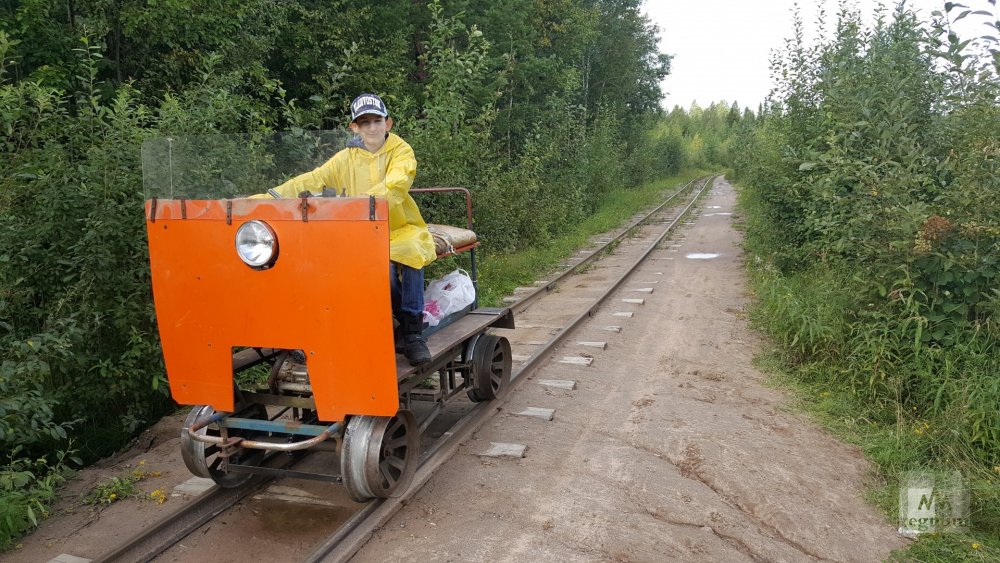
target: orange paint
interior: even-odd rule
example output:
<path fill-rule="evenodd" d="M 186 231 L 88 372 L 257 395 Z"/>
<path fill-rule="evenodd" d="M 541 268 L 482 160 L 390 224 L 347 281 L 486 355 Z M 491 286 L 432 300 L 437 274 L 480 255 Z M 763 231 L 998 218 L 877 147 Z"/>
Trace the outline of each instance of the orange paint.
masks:
<path fill-rule="evenodd" d="M 305 350 L 311 382 L 320 419 L 327 422 L 342 421 L 347 414 L 391 416 L 399 409 L 389 287 L 389 233 L 386 201 L 376 200 L 376 220 L 370 220 L 369 198 L 309 198 L 308 222 L 302 220 L 301 199 L 232 199 L 231 224 L 227 224 L 227 200 L 199 200 L 181 201 L 157 200 L 155 221 L 150 219 L 151 201 L 145 203 L 154 299 L 171 394 L 180 404 L 207 404 L 219 411 L 233 411 L 232 347 L 265 347 Z M 251 219 L 263 220 L 276 232 L 279 256 L 271 269 L 258 271 L 244 264 L 236 253 L 235 238 L 237 227 Z"/>

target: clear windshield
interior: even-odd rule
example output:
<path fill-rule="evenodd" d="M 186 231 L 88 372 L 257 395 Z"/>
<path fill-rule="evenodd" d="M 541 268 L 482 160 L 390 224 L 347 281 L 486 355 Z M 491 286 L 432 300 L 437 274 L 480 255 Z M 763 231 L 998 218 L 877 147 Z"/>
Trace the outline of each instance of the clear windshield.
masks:
<path fill-rule="evenodd" d="M 345 147 L 352 134 L 346 130 L 322 131 L 297 131 L 272 134 L 246 135 L 220 134 L 164 137 L 150 139 L 142 144 L 143 185 L 146 199 L 221 199 L 236 198 L 265 192 L 293 177 L 316 168 Z"/>

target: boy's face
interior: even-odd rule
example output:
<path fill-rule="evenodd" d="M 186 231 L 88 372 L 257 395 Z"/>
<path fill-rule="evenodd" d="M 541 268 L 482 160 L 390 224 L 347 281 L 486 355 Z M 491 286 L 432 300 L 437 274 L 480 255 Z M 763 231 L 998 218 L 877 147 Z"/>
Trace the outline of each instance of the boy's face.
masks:
<path fill-rule="evenodd" d="M 355 121 L 350 124 L 350 128 L 355 134 L 359 135 L 367 148 L 373 151 L 378 150 L 385 142 L 386 134 L 392 129 L 392 119 L 373 114 L 366 114 L 358 117 Z"/>

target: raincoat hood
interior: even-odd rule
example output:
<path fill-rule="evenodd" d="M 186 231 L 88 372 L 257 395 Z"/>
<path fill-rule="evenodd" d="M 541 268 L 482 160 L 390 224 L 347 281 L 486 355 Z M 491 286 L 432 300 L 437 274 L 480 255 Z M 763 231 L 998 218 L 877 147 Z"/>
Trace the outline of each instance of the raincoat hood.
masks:
<path fill-rule="evenodd" d="M 364 144 L 363 140 L 360 136 L 356 135 L 349 140 L 345 145 L 348 148 L 358 148 L 368 150 Z M 386 140 L 388 140 L 391 133 L 386 133 Z"/>

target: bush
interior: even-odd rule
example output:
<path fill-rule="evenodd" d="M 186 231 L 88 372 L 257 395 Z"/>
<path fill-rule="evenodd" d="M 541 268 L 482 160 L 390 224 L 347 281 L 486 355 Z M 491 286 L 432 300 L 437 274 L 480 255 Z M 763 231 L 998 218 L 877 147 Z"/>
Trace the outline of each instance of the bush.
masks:
<path fill-rule="evenodd" d="M 108 454 L 169 408 L 154 316 L 145 240 L 139 146 L 153 136 L 217 133 L 263 134 L 273 130 L 343 126 L 348 100 L 361 91 L 377 91 L 388 100 L 399 131 L 414 146 L 420 162 L 417 185 L 464 185 L 475 191 L 479 231 L 486 250 L 498 252 L 544 242 L 589 216 L 608 191 L 626 189 L 632 179 L 656 175 L 642 166 L 629 166 L 630 158 L 647 150 L 646 136 L 656 104 L 657 84 L 669 61 L 655 52 L 654 30 L 636 3 L 570 3 L 555 10 L 528 1 L 509 6 L 469 5 L 470 16 L 441 3 L 359 1 L 347 12 L 338 3 L 207 3 L 183 25 L 176 25 L 177 3 L 121 7 L 83 1 L 62 12 L 37 3 L 0 14 L 0 240 L 0 448 L 20 453 L 8 463 L 11 490 L 25 490 L 36 512 L 49 496 L 30 496 L 57 473 L 40 471 L 39 463 L 60 467 L 53 451 L 68 448 L 70 436 L 87 462 Z M 427 202 L 427 217 L 445 222 L 462 221 L 454 206 Z M 493 23 L 487 31 L 502 30 L 506 50 L 494 47 L 473 20 Z M 628 45 L 635 56 L 610 64 L 605 58 L 622 53 L 619 45 Z M 622 120 L 641 108 L 640 128 Z M 581 65 L 586 64 L 587 80 L 615 87 L 588 88 Z M 600 29 L 603 48 L 595 52 L 591 40 Z M 501 112 L 507 121 L 503 134 L 494 129 Z M 616 68 L 628 63 L 628 78 Z M 678 152 L 678 141 L 663 150 Z M 563 8 L 575 15 L 564 21 Z"/>
<path fill-rule="evenodd" d="M 40 520 L 49 516 L 48 507 L 56 498 L 56 490 L 72 474 L 67 465 L 67 454 L 61 451 L 54 456 L 55 462 L 50 462 L 44 458 L 33 458 L 23 457 L 23 448 L 15 447 L 8 455 L 7 461 L 0 469 L 0 551 L 8 549 L 12 545 L 13 541 L 38 524 Z"/>
<path fill-rule="evenodd" d="M 941 18 L 924 28 L 902 5 L 891 17 L 881 15 L 872 29 L 865 30 L 857 13 L 842 11 L 835 36 L 812 46 L 804 43 L 800 21 L 783 57 L 775 61 L 776 95 L 751 129 L 738 132 L 729 145 L 737 177 L 747 186 L 740 201 L 749 214 L 746 243 L 759 304 L 753 318 L 786 350 L 791 370 L 803 382 L 850 397 L 851 410 L 836 413 L 841 424 L 849 421 L 863 432 L 891 437 L 864 444 L 891 478 L 916 467 L 958 468 L 983 490 L 1000 468 L 1000 394 L 996 374 L 1000 368 L 1000 293 L 996 289 L 1000 251 L 1000 212 L 997 139 L 1000 134 L 1000 58 L 976 59 Z M 995 532 L 996 510 L 983 508 L 972 533 Z M 995 501 L 997 493 L 987 491 L 973 501 L 982 508 Z M 986 37 L 986 49 L 997 49 L 997 39 Z M 961 6 L 947 2 L 946 13 Z M 955 18 L 979 15 L 967 10 Z"/>

